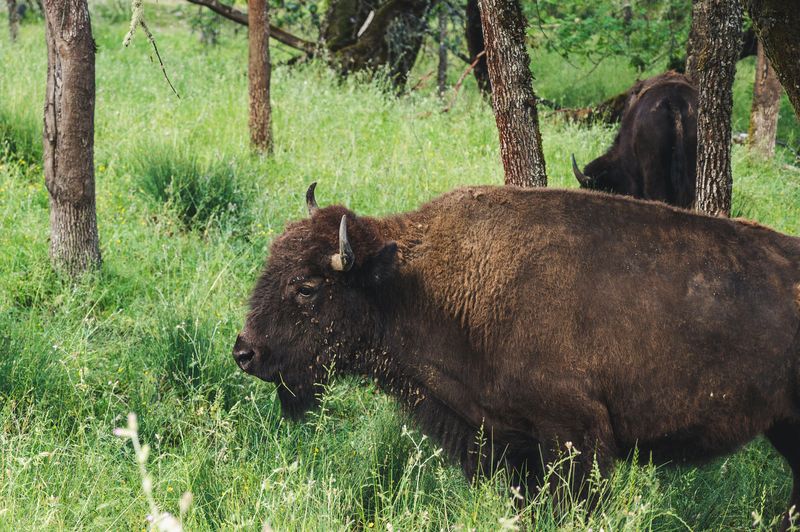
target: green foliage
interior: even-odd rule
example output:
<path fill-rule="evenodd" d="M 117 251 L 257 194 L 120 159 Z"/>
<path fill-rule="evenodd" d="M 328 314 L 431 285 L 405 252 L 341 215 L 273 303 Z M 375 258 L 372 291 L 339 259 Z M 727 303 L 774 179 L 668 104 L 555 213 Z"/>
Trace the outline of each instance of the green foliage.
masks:
<path fill-rule="evenodd" d="M 574 56 L 584 57 L 596 65 L 610 57 L 622 57 L 627 59 L 632 67 L 641 73 L 659 63 L 663 71 L 665 65 L 673 65 L 685 55 L 684 46 L 690 23 L 691 4 L 690 0 L 638 0 L 624 1 L 616 0 L 563 2 L 556 0 L 537 0 L 526 8 L 531 24 L 531 33 L 536 42 L 567 60 Z"/>
<path fill-rule="evenodd" d="M 247 128 L 247 81 L 242 72 L 246 37 L 228 29 L 219 46 L 205 48 L 159 6 L 152 6 L 153 27 L 182 98 L 173 98 L 157 67 L 148 61 L 148 42 L 139 38 L 128 51 L 118 46 L 127 24 L 96 24 L 98 93 L 96 123 L 97 202 L 104 270 L 76 285 L 63 281 L 48 268 L 48 198 L 40 172 L 3 159 L 0 165 L 0 530 L 142 530 L 150 509 L 129 444 L 111 435 L 132 410 L 139 415 L 139 436 L 151 447 L 148 467 L 158 508 L 177 516 L 180 493 L 192 491 L 195 501 L 184 520 L 187 530 L 249 529 L 310 530 L 429 530 L 522 528 L 544 530 L 651 530 L 751 528 L 756 512 L 764 529 L 779 516 L 790 490 L 789 471 L 763 440 L 704 468 L 670 468 L 621 462 L 608 482 L 595 482 L 594 491 L 605 494 L 597 511 L 588 517 L 584 506 L 570 502 L 555 513 L 549 492 L 542 492 L 520 514 L 503 475 L 469 484 L 412 425 L 392 400 L 365 383 L 339 378 L 324 392 L 322 408 L 298 424 L 282 420 L 273 386 L 242 374 L 229 353 L 245 314 L 246 298 L 273 240 L 288 221 L 305 216 L 304 192 L 311 181 L 318 181 L 317 198 L 322 206 L 340 202 L 367 216 L 408 210 L 457 185 L 503 182 L 493 112 L 468 80 L 451 111 L 443 114 L 433 86 L 395 99 L 374 85 L 338 79 L 322 64 L 277 69 L 272 73 L 276 154 L 266 160 L 250 155 Z M 734 203 L 750 216 L 783 231 L 800 235 L 800 173 L 780 158 L 763 161 L 734 146 Z M 12 124 L 39 122 L 44 86 L 43 29 L 27 24 L 14 47 L 6 46 L 6 32 L 0 32 L 0 104 Z M 611 58 L 581 82 L 565 74 L 557 54 L 535 49 L 536 85 L 543 96 L 586 105 L 629 86 L 636 74 L 623 58 Z M 615 134 L 613 128 L 564 125 L 543 112 L 542 131 L 551 187 L 575 187 L 568 154 L 587 162 L 607 148 Z M 215 201 L 207 220 L 188 219 L 204 231 L 185 231 L 183 214 L 194 202 L 175 182 L 198 182 Z M 743 72 L 736 95 L 745 94 L 753 72 Z M 227 210 L 228 203 L 247 206 L 245 217 Z M 735 120 L 745 119 L 749 106 L 736 107 Z M 786 128 L 792 128 L 792 115 L 782 115 Z M 421 63 L 416 80 L 427 71 Z"/>

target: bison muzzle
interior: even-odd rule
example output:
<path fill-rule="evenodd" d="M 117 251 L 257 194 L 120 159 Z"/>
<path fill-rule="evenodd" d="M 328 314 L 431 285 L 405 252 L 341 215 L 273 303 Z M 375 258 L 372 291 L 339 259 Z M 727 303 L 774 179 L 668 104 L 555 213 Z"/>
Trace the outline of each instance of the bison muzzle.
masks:
<path fill-rule="evenodd" d="M 312 188 L 308 195 L 309 217 L 289 225 L 272 245 L 269 258 L 252 294 L 246 324 L 236 342 L 233 354 L 242 370 L 275 383 L 284 413 L 295 419 L 314 406 L 321 388 L 334 373 L 367 376 L 402 402 L 419 424 L 470 475 L 504 466 L 528 489 L 542 482 L 543 465 L 555 461 L 567 445 L 576 450 L 577 479 L 596 467 L 608 475 L 615 459 L 628 457 L 636 447 L 646 460 L 702 462 L 732 451 L 762 433 L 787 460 L 795 478 L 790 504 L 800 507 L 800 313 L 798 309 L 800 241 L 755 224 L 705 216 L 656 203 L 583 191 L 474 187 L 447 193 L 413 212 L 381 218 L 361 217 L 341 206 L 317 207 Z M 481 448 L 476 438 L 483 433 L 492 443 Z"/>

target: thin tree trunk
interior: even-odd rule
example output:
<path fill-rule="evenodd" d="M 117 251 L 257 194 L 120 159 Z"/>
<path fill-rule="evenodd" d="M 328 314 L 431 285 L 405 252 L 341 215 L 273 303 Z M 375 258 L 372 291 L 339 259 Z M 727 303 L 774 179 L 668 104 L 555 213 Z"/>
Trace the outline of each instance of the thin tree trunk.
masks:
<path fill-rule="evenodd" d="M 695 16 L 692 22 L 698 37 L 697 59 L 698 85 L 699 90 L 696 206 L 698 210 L 714 215 L 728 215 L 731 207 L 732 181 L 730 154 L 731 143 L 732 86 L 741 43 L 742 8 L 738 0 L 701 0 L 697 4 L 704 4 L 700 17 Z"/>
<path fill-rule="evenodd" d="M 75 276 L 87 270 L 98 267 L 101 263 L 95 205 L 95 192 L 93 156 L 95 84 L 95 44 L 92 37 L 90 18 L 86 0 L 46 0 L 44 5 L 48 58 L 47 79 L 43 134 L 45 182 L 50 196 L 50 254 L 54 267 Z"/>
<path fill-rule="evenodd" d="M 265 153 L 271 152 L 273 144 L 271 120 L 270 89 L 271 70 L 269 48 L 269 23 L 268 0 L 248 0 L 248 25 L 249 57 L 248 70 L 250 109 L 249 124 L 251 144 L 255 150 Z"/>
<path fill-rule="evenodd" d="M 446 92 L 447 73 L 447 48 L 446 44 L 447 34 L 447 16 L 444 5 L 441 5 L 439 10 L 438 17 L 439 30 L 438 71 L 437 82 L 438 80 L 438 92 L 441 97 Z"/>
<path fill-rule="evenodd" d="M 748 140 L 750 148 L 766 156 L 772 156 L 774 153 L 780 105 L 781 85 L 765 53 L 762 45 L 759 41 L 757 48 L 756 68 Z"/>
<path fill-rule="evenodd" d="M 12 43 L 16 41 L 18 36 L 19 24 L 19 14 L 17 8 L 17 4 L 16 0 L 7 0 L 10 39 Z"/>
<path fill-rule="evenodd" d="M 487 60 L 492 89 L 492 99 L 500 140 L 501 155 L 505 172 L 505 183 L 509 185 L 526 186 L 546 186 L 547 179 L 537 112 L 536 99 L 532 86 L 532 76 L 529 66 L 530 61 L 525 45 L 525 22 L 518 0 L 480 0 L 480 9 L 483 33 L 485 40 Z"/>
<path fill-rule="evenodd" d="M 799 120 L 800 117 L 800 6 L 796 0 L 748 0 L 747 4 L 751 19 L 768 58 L 789 98 Z"/>
<path fill-rule="evenodd" d="M 465 35 L 470 58 L 474 60 L 485 48 L 480 12 L 478 4 L 478 0 L 467 0 L 466 9 L 466 18 Z M 473 70 L 473 74 L 476 80 L 479 90 L 486 96 L 491 95 L 491 83 L 489 77 L 489 73 L 486 61 L 485 53 L 480 59 Z"/>

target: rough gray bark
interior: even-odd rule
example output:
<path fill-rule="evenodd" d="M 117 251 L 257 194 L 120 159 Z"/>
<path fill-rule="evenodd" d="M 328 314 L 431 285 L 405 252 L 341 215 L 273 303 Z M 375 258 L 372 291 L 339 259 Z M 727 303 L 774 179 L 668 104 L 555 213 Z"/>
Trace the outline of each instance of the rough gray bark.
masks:
<path fill-rule="evenodd" d="M 764 52 L 763 45 L 759 42 L 757 48 L 756 70 L 750 119 L 748 142 L 750 149 L 758 152 L 766 156 L 772 156 L 774 153 L 780 105 L 781 86 L 776 74 Z"/>
<path fill-rule="evenodd" d="M 50 254 L 54 267 L 75 276 L 87 270 L 99 267 L 101 260 L 96 217 L 93 154 L 95 85 L 95 46 L 92 36 L 87 0 L 45 0 L 44 7 L 48 61 L 43 137 L 45 182 L 50 196 Z"/>
<path fill-rule="evenodd" d="M 731 205 L 732 183 L 730 154 L 731 140 L 732 88 L 736 63 L 740 49 L 742 18 L 742 8 L 739 0 L 699 0 L 696 5 L 702 5 L 700 10 L 695 9 L 692 24 L 697 34 L 697 66 L 699 91 L 696 208 L 709 214 L 728 216 Z"/>
<path fill-rule="evenodd" d="M 16 0 L 7 0 L 10 39 L 12 43 L 15 42 L 18 36 L 19 24 L 19 15 Z"/>
<path fill-rule="evenodd" d="M 251 144 L 254 149 L 260 152 L 267 153 L 271 152 L 273 145 L 271 118 L 270 93 L 271 69 L 269 47 L 269 21 L 268 0 L 248 0 L 248 30 L 249 52 L 248 70 L 250 111 L 249 116 L 249 124 Z"/>
<path fill-rule="evenodd" d="M 447 48 L 446 44 L 447 34 L 447 15 L 445 10 L 442 6 L 439 10 L 438 17 L 439 32 L 438 67 L 437 80 L 438 92 L 441 97 L 446 92 L 447 71 Z"/>
<path fill-rule="evenodd" d="M 525 32 L 526 22 L 521 10 L 518 0 L 480 0 L 480 12 L 490 79 L 492 88 L 492 101 L 500 139 L 501 155 L 504 167 L 506 184 L 521 186 L 547 186 L 546 170 L 538 119 L 536 99 L 532 86 L 532 76 L 529 66 L 530 61 L 525 44 Z"/>
<path fill-rule="evenodd" d="M 800 6 L 796 0 L 748 0 L 747 5 L 751 19 L 768 58 L 789 98 L 796 115 L 800 119 Z"/>

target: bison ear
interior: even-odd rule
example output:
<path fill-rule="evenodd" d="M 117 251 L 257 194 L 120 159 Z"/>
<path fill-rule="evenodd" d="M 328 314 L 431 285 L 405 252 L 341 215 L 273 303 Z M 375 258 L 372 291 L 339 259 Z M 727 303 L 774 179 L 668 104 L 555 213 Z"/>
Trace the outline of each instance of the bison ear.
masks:
<path fill-rule="evenodd" d="M 397 268 L 397 261 L 398 247 L 395 242 L 390 242 L 382 247 L 379 251 L 365 260 L 360 273 L 363 277 L 364 285 L 375 286 L 382 284 L 393 276 Z"/>

